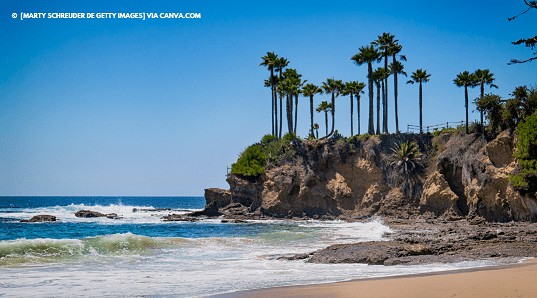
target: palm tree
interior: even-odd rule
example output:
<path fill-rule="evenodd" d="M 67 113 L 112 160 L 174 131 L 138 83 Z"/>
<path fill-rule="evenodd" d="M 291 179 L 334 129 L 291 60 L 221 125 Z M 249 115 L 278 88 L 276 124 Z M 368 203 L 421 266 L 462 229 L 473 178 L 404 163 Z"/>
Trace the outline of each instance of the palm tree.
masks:
<path fill-rule="evenodd" d="M 485 85 L 487 85 L 491 88 L 498 88 L 497 86 L 493 84 L 493 83 L 495 79 L 493 73 L 491 73 L 489 69 L 477 69 L 473 74 L 475 78 L 476 82 L 480 87 L 480 98 L 484 98 L 484 89 Z M 484 134 L 483 115 L 483 110 L 480 110 L 480 122 L 481 124 L 482 134 Z"/>
<path fill-rule="evenodd" d="M 261 59 L 263 60 L 260 64 L 260 66 L 265 66 L 270 72 L 269 83 L 271 88 L 272 116 L 272 135 L 276 135 L 277 129 L 277 106 L 275 89 L 274 72 L 275 67 L 275 63 L 278 57 L 274 52 L 267 52 L 266 56 L 262 56 Z"/>
<path fill-rule="evenodd" d="M 384 70 L 387 74 L 382 83 L 383 87 L 382 91 L 383 95 L 383 132 L 387 133 L 387 112 L 388 106 L 387 102 L 388 92 L 388 78 L 389 74 L 388 67 L 388 56 L 391 54 L 390 49 L 398 40 L 395 40 L 395 36 L 389 33 L 385 32 L 382 35 L 378 36 L 377 40 L 373 41 L 372 45 L 376 46 L 381 55 L 384 59 Z"/>
<path fill-rule="evenodd" d="M 368 67 L 368 82 L 369 104 L 369 110 L 368 133 L 370 134 L 375 134 L 374 128 L 373 97 L 373 85 L 372 74 L 373 70 L 372 63 L 378 60 L 380 55 L 378 51 L 371 44 L 370 46 L 364 46 L 360 48 L 358 53 L 351 58 L 357 65 L 361 65 L 367 63 Z"/>
<path fill-rule="evenodd" d="M 353 127 L 353 104 L 354 102 L 353 97 L 356 95 L 357 102 L 358 106 L 357 105 L 358 119 L 358 133 L 359 135 L 360 127 L 360 105 L 359 107 L 360 101 L 360 93 L 363 93 L 363 89 L 365 86 L 365 84 L 357 81 L 353 81 L 345 83 L 342 95 L 350 95 L 350 106 L 351 136 L 355 135 L 354 134 Z"/>
<path fill-rule="evenodd" d="M 380 134 L 380 113 L 381 99 L 381 95 L 382 83 L 384 82 L 385 72 L 383 68 L 379 67 L 372 74 L 372 78 L 374 83 L 375 83 L 377 90 L 377 117 L 376 130 L 376 134 Z M 384 91 L 383 89 L 382 92 Z"/>
<path fill-rule="evenodd" d="M 394 79 L 394 93 L 395 115 L 396 133 L 400 133 L 398 122 L 398 76 L 399 74 L 407 75 L 404 71 L 404 67 L 402 63 L 397 60 L 397 54 L 399 54 L 402 49 L 401 45 L 397 44 L 397 39 L 389 49 L 389 51 L 392 56 L 392 62 L 390 66 Z M 399 55 L 401 61 L 406 61 L 406 56 L 402 55 Z"/>
<path fill-rule="evenodd" d="M 288 66 L 289 62 L 288 60 L 283 57 L 281 57 L 276 59 L 274 63 L 274 67 L 279 73 L 279 82 L 282 82 L 283 78 L 283 69 Z M 281 138 L 282 136 L 282 132 L 283 106 L 282 101 L 283 95 L 280 91 L 279 96 L 280 94 L 279 101 L 279 112 L 280 116 L 279 123 L 279 128 L 278 137 Z M 275 102 L 276 100 L 276 95 L 275 97 Z"/>
<path fill-rule="evenodd" d="M 295 127 L 297 127 L 293 125 L 293 99 L 297 100 L 300 88 L 301 83 L 301 79 L 300 79 L 302 75 L 297 72 L 296 69 L 291 69 L 287 68 L 283 74 L 283 78 L 281 92 L 286 95 L 286 111 L 288 127 L 288 131 L 291 135 L 295 133 Z"/>
<path fill-rule="evenodd" d="M 325 82 L 322 83 L 322 88 L 326 94 L 331 94 L 331 109 L 332 121 L 331 130 L 329 134 L 326 136 L 329 136 L 333 134 L 335 129 L 335 98 L 340 95 L 341 92 L 343 88 L 343 84 L 342 80 L 336 80 L 332 78 L 328 78 Z"/>
<path fill-rule="evenodd" d="M 306 85 L 302 88 L 302 95 L 306 97 L 309 97 L 310 101 L 310 130 L 311 136 L 315 138 L 314 129 L 314 95 L 323 92 L 323 90 L 319 87 L 311 83 Z"/>
<path fill-rule="evenodd" d="M 411 76 L 411 80 L 407 81 L 407 85 L 409 82 L 410 84 L 419 83 L 419 114 L 420 130 L 420 134 L 423 133 L 422 102 L 422 84 L 429 81 L 429 79 L 431 75 L 426 73 L 428 72 L 427 71 L 420 68 L 413 72 Z"/>
<path fill-rule="evenodd" d="M 467 71 L 462 71 L 464 72 L 459 73 L 453 81 L 456 86 L 459 87 L 464 87 L 465 91 L 465 102 L 466 118 L 466 122 L 465 129 L 467 135 L 469 133 L 468 122 L 468 87 L 475 87 L 476 85 L 476 80 L 475 75 Z"/>
<path fill-rule="evenodd" d="M 322 101 L 319 105 L 316 110 L 318 112 L 324 112 L 325 114 L 325 120 L 326 136 L 328 136 L 328 113 L 331 112 L 332 107 L 330 106 L 332 105 L 325 101 Z"/>

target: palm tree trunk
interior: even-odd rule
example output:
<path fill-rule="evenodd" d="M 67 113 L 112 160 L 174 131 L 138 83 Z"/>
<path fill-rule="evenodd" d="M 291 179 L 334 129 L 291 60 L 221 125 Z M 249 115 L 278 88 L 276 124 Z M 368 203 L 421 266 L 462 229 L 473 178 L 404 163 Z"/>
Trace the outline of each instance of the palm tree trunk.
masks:
<path fill-rule="evenodd" d="M 376 130 L 376 134 L 379 135 L 380 133 L 380 116 L 381 92 L 381 86 L 380 81 L 378 81 L 376 82 L 377 90 L 377 111 Z"/>
<path fill-rule="evenodd" d="M 468 88 L 469 87 L 465 86 L 465 104 L 466 118 L 466 122 L 465 129 L 467 135 L 469 133 L 468 122 Z"/>
<path fill-rule="evenodd" d="M 423 132 L 423 125 L 422 108 L 422 83 L 420 80 L 419 87 L 419 114 L 420 120 L 419 118 L 420 126 L 420 134 L 424 133 Z"/>
<path fill-rule="evenodd" d="M 357 100 L 357 133 L 359 136 L 360 132 L 360 94 L 358 93 L 356 98 Z"/>
<path fill-rule="evenodd" d="M 326 109 L 325 112 L 325 124 L 326 132 L 326 136 L 328 136 L 328 113 Z"/>
<path fill-rule="evenodd" d="M 484 114 L 482 109 L 480 112 L 481 132 L 483 136 L 484 134 Z M 481 81 L 480 90 L 481 100 L 484 96 L 484 83 L 482 82 Z"/>
<path fill-rule="evenodd" d="M 398 123 L 398 81 L 397 72 L 395 71 L 393 72 L 394 78 L 394 102 L 395 106 L 394 107 L 395 111 L 395 115 L 396 133 L 398 134 L 400 133 Z M 393 55 L 393 63 L 395 66 L 396 60 L 395 55 Z"/>
<path fill-rule="evenodd" d="M 295 96 L 295 100 L 294 113 L 294 127 L 293 132 L 296 137 L 297 125 L 297 119 L 298 103 L 298 92 Z"/>
<path fill-rule="evenodd" d="M 335 129 L 335 96 L 334 92 L 332 92 L 331 105 L 331 114 L 332 118 L 331 123 L 331 130 L 329 134 L 326 136 L 329 136 L 333 134 Z"/>
<path fill-rule="evenodd" d="M 351 130 L 351 138 L 354 134 L 353 133 L 353 99 L 354 101 L 353 96 L 353 95 L 351 92 L 350 97 L 350 118 L 351 128 L 350 126 Z"/>
<path fill-rule="evenodd" d="M 280 112 L 279 125 L 279 129 L 278 138 L 281 138 L 282 136 L 283 118 L 283 102 L 282 98 L 283 96 L 284 95 L 280 94 L 280 98 L 279 106 Z"/>
<path fill-rule="evenodd" d="M 314 127 L 314 106 L 313 95 L 310 95 L 310 127 L 311 135 L 314 139 L 315 138 Z"/>
<path fill-rule="evenodd" d="M 385 91 L 386 86 L 385 81 L 383 78 L 382 83 L 382 97 L 383 113 L 382 132 L 383 134 L 387 134 L 387 95 Z"/>
<path fill-rule="evenodd" d="M 375 131 L 374 130 L 374 112 L 373 107 L 374 103 L 373 96 L 374 98 L 373 92 L 374 94 L 373 85 L 373 81 L 371 77 L 373 72 L 372 67 L 372 62 L 368 62 L 368 83 L 369 103 L 369 111 L 368 130 L 368 134 L 373 135 Z"/>
<path fill-rule="evenodd" d="M 388 57 L 387 53 L 384 57 L 384 65 L 386 76 L 387 77 L 383 80 L 384 88 L 384 112 L 383 123 L 384 127 L 383 129 L 383 133 L 388 133 Z"/>
<path fill-rule="evenodd" d="M 292 104 L 292 95 L 287 95 L 286 102 L 286 110 L 288 126 L 288 132 L 289 134 L 293 134 L 293 123 Z"/>

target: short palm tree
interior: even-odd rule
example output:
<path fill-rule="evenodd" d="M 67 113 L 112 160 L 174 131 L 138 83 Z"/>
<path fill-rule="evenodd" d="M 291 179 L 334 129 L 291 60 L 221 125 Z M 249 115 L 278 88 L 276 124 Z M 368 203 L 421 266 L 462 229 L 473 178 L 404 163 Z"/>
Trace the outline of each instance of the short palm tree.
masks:
<path fill-rule="evenodd" d="M 363 93 L 363 89 L 365 85 L 366 84 L 356 81 L 345 82 L 343 90 L 342 95 L 350 95 L 350 120 L 351 136 L 355 135 L 354 134 L 353 124 L 354 122 L 353 118 L 354 110 L 354 96 L 356 96 L 358 107 L 357 106 L 358 116 L 358 132 L 359 130 L 359 121 L 360 105 L 359 107 L 360 101 L 360 93 Z"/>
<path fill-rule="evenodd" d="M 341 92 L 343 88 L 343 84 L 342 80 L 336 80 L 332 78 L 328 78 L 325 82 L 322 83 L 322 88 L 326 94 L 331 94 L 331 108 L 332 122 L 331 129 L 330 133 L 326 135 L 329 136 L 333 134 L 335 129 L 335 98 L 340 95 Z"/>
<path fill-rule="evenodd" d="M 499 88 L 494 84 L 493 83 L 495 79 L 493 73 L 488 69 L 477 69 L 473 74 L 475 78 L 476 82 L 476 84 L 480 86 L 480 98 L 484 98 L 484 89 L 485 85 L 487 85 L 491 88 Z M 484 133 L 483 112 L 484 111 L 480 110 L 480 120 L 482 132 L 483 135 Z"/>
<path fill-rule="evenodd" d="M 324 101 L 322 101 L 319 105 L 316 110 L 318 112 L 324 112 L 325 116 L 325 122 L 326 136 L 328 136 L 328 113 L 331 112 L 332 106 L 328 102 Z"/>
<path fill-rule="evenodd" d="M 428 82 L 431 75 L 426 73 L 428 72 L 427 71 L 420 68 L 413 72 L 411 76 L 411 80 L 410 80 L 406 82 L 411 84 L 418 83 L 419 83 L 419 117 L 420 133 L 423 133 L 423 128 L 422 105 L 423 101 L 422 100 L 423 97 L 422 86 L 423 83 Z"/>
<path fill-rule="evenodd" d="M 424 168 L 419 147 L 414 141 L 407 141 L 406 142 L 402 142 L 396 145 L 392 149 L 392 154 L 388 157 L 390 161 L 390 167 L 393 172 L 389 175 L 395 174 L 395 182 L 400 185 L 402 190 L 405 195 L 414 197 L 420 194 L 419 193 L 417 186 L 420 182 L 419 176 L 423 169 Z"/>
<path fill-rule="evenodd" d="M 360 104 L 361 98 L 361 94 L 365 93 L 364 92 L 363 90 L 366 86 L 366 84 L 362 82 L 359 82 L 357 86 L 356 85 L 355 93 L 357 104 L 357 133 L 360 134 L 360 111 L 361 111 L 360 107 L 361 103 Z"/>
<path fill-rule="evenodd" d="M 278 56 L 273 52 L 267 52 L 267 54 L 261 57 L 262 61 L 259 66 L 265 66 L 269 70 L 270 74 L 269 81 L 269 86 L 271 87 L 272 117 L 272 135 L 276 135 L 277 129 L 277 107 L 275 87 L 274 72 L 276 65 L 276 60 L 278 60 Z"/>
<path fill-rule="evenodd" d="M 463 71 L 457 75 L 453 82 L 458 87 L 464 87 L 465 93 L 465 106 L 466 116 L 465 131 L 467 135 L 469 133 L 468 122 L 468 87 L 475 87 L 476 85 L 476 79 L 474 75 L 467 71 Z"/>
<path fill-rule="evenodd" d="M 318 134 L 319 124 L 315 123 L 314 122 L 313 128 L 315 131 L 315 135 L 314 137 L 318 139 Z M 313 135 L 313 132 L 312 133 Z"/>
<path fill-rule="evenodd" d="M 311 83 L 306 85 L 302 88 L 302 95 L 306 97 L 309 97 L 310 101 L 310 133 L 312 137 L 315 137 L 314 132 L 314 95 L 317 94 L 324 92 L 321 88 Z"/>
<path fill-rule="evenodd" d="M 373 98 L 373 85 L 372 74 L 373 70 L 372 63 L 379 60 L 380 54 L 374 47 L 373 45 L 360 47 L 359 52 L 352 57 L 351 60 L 355 61 L 356 64 L 359 65 L 367 64 L 368 68 L 368 83 L 369 105 L 369 110 L 368 133 L 373 134 L 375 133 L 374 126 L 374 116 L 373 107 L 374 103 Z"/>

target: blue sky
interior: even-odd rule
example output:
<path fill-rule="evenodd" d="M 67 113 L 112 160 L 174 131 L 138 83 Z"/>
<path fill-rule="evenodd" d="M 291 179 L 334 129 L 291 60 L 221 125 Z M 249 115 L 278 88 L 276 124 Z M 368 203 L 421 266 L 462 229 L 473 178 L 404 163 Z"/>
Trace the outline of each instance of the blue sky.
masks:
<path fill-rule="evenodd" d="M 506 65 L 510 58 L 527 58 L 531 52 L 524 48 L 511 45 L 511 41 L 536 35 L 537 11 L 531 11 L 510 23 L 507 18 L 525 10 L 523 1 L 384 1 L 382 6 L 374 1 L 273 1 L 269 2 L 200 0 L 94 1 L 67 0 L 35 1 L 4 0 L 0 4 L 0 148 L 0 195 L 201 195 L 206 187 L 227 187 L 225 180 L 226 167 L 235 161 L 240 151 L 270 131 L 270 91 L 262 85 L 269 72 L 258 65 L 266 51 L 274 51 L 290 60 L 290 67 L 297 68 L 309 82 L 319 84 L 327 78 L 366 81 L 366 67 L 354 65 L 349 58 L 383 32 L 390 32 L 398 38 L 408 59 L 404 66 L 408 73 L 422 67 L 432 74 L 431 81 L 424 86 L 424 125 L 463 120 L 464 116 L 464 91 L 454 86 L 451 80 L 461 71 L 488 67 L 495 75 L 498 88 L 492 91 L 506 98 L 519 85 L 535 86 L 537 76 L 537 62 L 520 65 Z M 200 12 L 203 19 L 115 20 L 12 20 L 12 12 L 139 12 Z M 418 86 L 400 84 L 400 126 L 418 123 Z M 337 102 L 336 128 L 344 135 L 349 135 L 349 99 L 341 97 Z M 308 127 L 308 100 L 300 101 L 298 135 L 306 136 Z M 316 103 L 329 99 L 328 95 L 316 96 Z M 479 91 L 472 88 L 469 95 L 475 99 Z M 367 125 L 365 111 L 362 115 L 362 129 Z M 390 131 L 394 130 L 393 114 L 390 114 Z M 316 114 L 316 121 L 322 124 L 322 115 Z M 469 117 L 476 120 L 478 114 L 474 112 Z M 361 110 L 368 109 L 364 99 Z"/>

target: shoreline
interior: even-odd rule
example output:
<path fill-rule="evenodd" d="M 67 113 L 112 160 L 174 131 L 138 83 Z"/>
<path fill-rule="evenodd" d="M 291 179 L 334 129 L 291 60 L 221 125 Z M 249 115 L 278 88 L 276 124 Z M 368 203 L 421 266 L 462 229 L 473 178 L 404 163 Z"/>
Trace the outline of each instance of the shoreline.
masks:
<path fill-rule="evenodd" d="M 303 297 L 315 298 L 328 297 L 350 297 L 358 295 L 362 297 L 445 297 L 533 297 L 537 291 L 537 258 L 526 258 L 517 263 L 480 267 L 396 276 L 377 277 L 328 283 L 275 287 L 225 293 L 209 296 L 215 298 L 225 298 L 238 297 L 242 298 L 255 297 L 287 298 L 294 297 L 298 298 Z"/>

